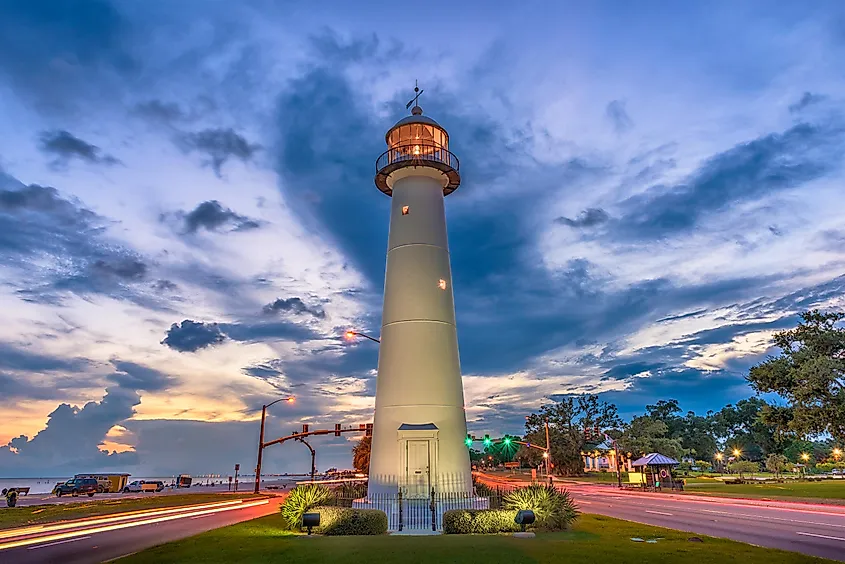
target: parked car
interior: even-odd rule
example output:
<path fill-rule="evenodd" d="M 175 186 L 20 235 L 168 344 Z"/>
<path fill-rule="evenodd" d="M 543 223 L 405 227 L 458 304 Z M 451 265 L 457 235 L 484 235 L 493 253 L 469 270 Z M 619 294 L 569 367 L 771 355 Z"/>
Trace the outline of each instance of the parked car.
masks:
<path fill-rule="evenodd" d="M 162 481 L 154 481 L 136 480 L 126 485 L 123 490 L 124 493 L 150 491 L 160 492 L 164 489 L 165 485 Z"/>
<path fill-rule="evenodd" d="M 56 496 L 59 497 L 69 494 L 75 496 L 82 494 L 86 494 L 90 497 L 93 497 L 98 490 L 99 485 L 96 479 L 92 478 L 74 478 L 64 483 L 58 484 L 54 490 Z"/>

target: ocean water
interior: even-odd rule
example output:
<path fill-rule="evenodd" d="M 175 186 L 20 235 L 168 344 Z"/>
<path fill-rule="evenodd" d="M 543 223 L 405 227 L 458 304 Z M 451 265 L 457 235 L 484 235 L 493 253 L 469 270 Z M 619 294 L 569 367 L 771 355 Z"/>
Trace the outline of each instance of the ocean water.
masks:
<path fill-rule="evenodd" d="M 57 483 L 66 481 L 73 476 L 65 477 L 25 478 L 0 478 L 0 490 L 12 487 L 30 487 L 30 494 L 49 494 Z M 176 476 L 158 477 L 143 477 L 129 476 L 128 481 L 143 480 L 152 481 L 159 480 L 167 484 L 175 483 Z M 214 482 L 220 482 L 227 483 L 225 477 L 216 477 L 212 478 L 198 477 L 193 477 L 193 484 L 204 484 Z"/>

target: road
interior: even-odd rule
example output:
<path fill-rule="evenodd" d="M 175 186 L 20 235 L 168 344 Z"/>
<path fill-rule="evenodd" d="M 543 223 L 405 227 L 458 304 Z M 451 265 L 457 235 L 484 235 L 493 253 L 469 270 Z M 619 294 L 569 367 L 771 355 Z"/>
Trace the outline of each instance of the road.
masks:
<path fill-rule="evenodd" d="M 93 564 L 127 555 L 163 543 L 195 535 L 210 530 L 267 515 L 277 511 L 281 497 L 249 501 L 229 501 L 154 510 L 135 511 L 113 516 L 100 516 L 68 522 L 0 531 L 0 564 Z"/>
<path fill-rule="evenodd" d="M 575 498 L 583 512 L 597 514 L 704 535 L 726 538 L 765 547 L 776 548 L 838 560 L 845 561 L 845 507 L 836 506 L 684 495 L 678 494 L 638 492 L 627 490 L 621 491 L 605 485 L 591 485 L 567 483 L 565 487 Z M 514 481 L 504 482 L 498 477 L 481 476 L 481 480 L 493 485 L 506 483 L 513 486 Z"/>

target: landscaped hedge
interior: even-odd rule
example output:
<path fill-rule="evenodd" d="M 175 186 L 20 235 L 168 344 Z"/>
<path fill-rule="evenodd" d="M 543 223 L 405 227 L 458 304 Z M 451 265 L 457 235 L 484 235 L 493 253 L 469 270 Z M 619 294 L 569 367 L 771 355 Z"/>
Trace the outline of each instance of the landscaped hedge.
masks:
<path fill-rule="evenodd" d="M 521 531 L 521 527 L 515 523 L 516 510 L 508 510 L 486 509 L 481 510 L 465 509 L 447 510 L 443 515 L 443 533 L 448 534 L 484 534 Z"/>
<path fill-rule="evenodd" d="M 322 506 L 313 508 L 309 512 L 320 513 L 320 525 L 315 531 L 325 535 L 379 535 L 387 533 L 388 523 L 387 515 L 383 511 L 374 509 L 355 509 L 343 507 Z"/>

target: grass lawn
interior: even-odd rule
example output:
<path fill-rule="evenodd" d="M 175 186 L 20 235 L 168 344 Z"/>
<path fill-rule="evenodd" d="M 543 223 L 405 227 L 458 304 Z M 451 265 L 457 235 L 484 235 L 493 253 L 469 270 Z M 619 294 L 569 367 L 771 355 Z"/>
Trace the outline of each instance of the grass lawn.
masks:
<path fill-rule="evenodd" d="M 287 564 L 335 562 L 345 564 L 437 563 L 505 563 L 509 564 L 566 562 L 637 563 L 694 563 L 733 562 L 769 564 L 832 562 L 799 554 L 757 547 L 732 541 L 698 536 L 703 542 L 688 541 L 695 535 L 594 515 L 583 515 L 571 532 L 538 534 L 536 539 L 515 539 L 508 535 L 447 535 L 435 537 L 381 536 L 373 537 L 308 537 L 281 531 L 281 517 L 277 514 L 213 531 L 143 551 L 119 560 L 119 564 L 200 563 L 283 563 Z M 631 541 L 632 536 L 647 539 L 661 538 L 654 544 Z"/>
<path fill-rule="evenodd" d="M 90 501 L 73 503 L 50 504 L 0 509 L 0 529 L 36 524 L 40 524 L 100 515 L 113 514 L 128 511 L 167 507 L 223 501 L 256 496 L 250 493 L 238 494 L 219 493 L 209 493 L 207 494 L 194 494 L 155 496 L 131 499 L 94 499 Z"/>
<path fill-rule="evenodd" d="M 816 502 L 821 501 L 817 498 L 825 498 L 835 503 L 845 504 L 845 480 L 830 480 L 815 482 L 791 482 L 764 484 L 726 484 L 718 480 L 703 478 L 691 478 L 686 481 L 685 493 L 761 498 L 783 498 L 795 501 L 799 499 L 806 499 Z"/>

